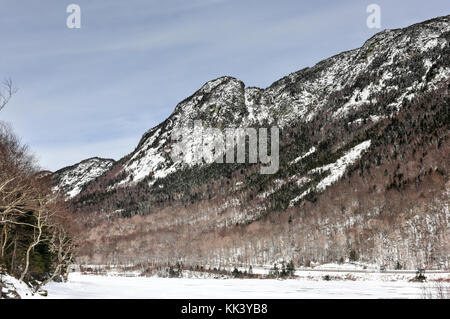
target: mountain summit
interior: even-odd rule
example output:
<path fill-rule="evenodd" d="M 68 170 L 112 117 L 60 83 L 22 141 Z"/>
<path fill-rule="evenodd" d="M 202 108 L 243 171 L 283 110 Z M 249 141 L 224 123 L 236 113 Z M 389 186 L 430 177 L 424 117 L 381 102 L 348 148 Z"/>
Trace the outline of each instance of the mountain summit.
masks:
<path fill-rule="evenodd" d="M 182 261 L 191 265 L 269 264 L 281 259 L 304 265 L 312 261 L 328 262 L 351 256 L 363 261 L 389 265 L 448 267 L 449 259 L 448 235 L 449 169 L 449 132 L 450 16 L 444 16 L 401 29 L 382 31 L 365 42 L 361 48 L 344 52 L 282 78 L 265 89 L 246 87 L 242 81 L 231 77 L 224 77 L 208 82 L 194 94 L 178 104 L 168 119 L 146 132 L 133 152 L 118 161 L 95 162 L 94 173 L 84 174 L 83 170 L 92 170 L 92 165 L 79 164 L 55 173 L 56 187 L 67 196 L 87 234 L 83 250 L 86 260 L 97 262 L 151 261 L 157 263 Z M 174 130 L 188 127 L 195 120 L 201 120 L 206 126 L 222 129 L 229 127 L 264 127 L 275 126 L 280 128 L 280 170 L 274 175 L 259 175 L 259 164 L 192 163 L 172 160 L 168 153 L 173 145 L 171 135 Z"/>

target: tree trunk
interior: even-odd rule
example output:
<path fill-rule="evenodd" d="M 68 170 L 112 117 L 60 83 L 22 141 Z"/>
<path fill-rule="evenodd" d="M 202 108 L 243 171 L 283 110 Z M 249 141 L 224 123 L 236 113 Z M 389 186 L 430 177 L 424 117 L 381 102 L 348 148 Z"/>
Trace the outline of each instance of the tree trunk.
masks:
<path fill-rule="evenodd" d="M 20 280 L 23 281 L 28 271 L 29 265 L 29 261 L 31 250 L 40 243 L 42 232 L 42 228 L 40 224 L 40 222 L 38 222 L 38 235 L 36 239 L 28 248 L 26 254 L 26 263 L 25 268 L 22 273 L 20 277 Z"/>

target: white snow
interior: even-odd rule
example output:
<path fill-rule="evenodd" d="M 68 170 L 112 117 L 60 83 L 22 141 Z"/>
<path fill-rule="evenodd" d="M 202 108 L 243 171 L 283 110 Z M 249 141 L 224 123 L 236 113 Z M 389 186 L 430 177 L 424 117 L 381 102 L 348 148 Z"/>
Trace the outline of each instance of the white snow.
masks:
<path fill-rule="evenodd" d="M 353 95 L 350 99 L 350 100 L 337 110 L 333 113 L 332 117 L 335 118 L 339 118 L 344 116 L 348 114 L 350 111 L 359 107 L 366 103 L 369 103 L 369 97 L 373 92 L 377 90 L 377 88 L 371 83 L 361 91 L 359 89 L 355 90 L 354 94 Z M 357 98 L 359 99 L 357 102 Z"/>
<path fill-rule="evenodd" d="M 370 115 L 366 120 L 368 120 L 374 123 L 375 123 L 381 120 L 382 119 L 386 118 L 386 116 L 378 115 Z M 365 119 L 359 118 L 353 121 L 348 123 L 349 125 L 354 124 L 361 124 L 364 120 Z"/>
<path fill-rule="evenodd" d="M 6 274 L 2 274 L 0 279 L 3 283 L 3 287 L 2 292 L 8 296 L 10 298 L 14 298 L 15 296 L 11 293 L 8 291 L 15 291 L 20 297 L 25 298 L 28 296 L 32 297 L 32 289 L 29 287 L 23 282 L 11 276 Z"/>
<path fill-rule="evenodd" d="M 371 140 L 367 140 L 357 145 L 350 150 L 343 156 L 333 163 L 320 167 L 311 170 L 308 174 L 316 173 L 317 172 L 321 173 L 326 171 L 330 171 L 328 175 L 316 185 L 316 189 L 320 191 L 323 190 L 337 181 L 343 176 L 348 166 L 352 164 L 361 156 L 362 152 L 369 148 L 371 144 Z M 312 189 L 308 189 L 301 194 L 290 201 L 290 206 L 294 206 L 297 202 L 309 193 Z"/>
<path fill-rule="evenodd" d="M 307 157 L 312 154 L 316 151 L 316 148 L 314 146 L 312 147 L 304 154 L 298 157 L 289 163 L 290 165 L 291 163 L 291 165 L 296 163 Z"/>
<path fill-rule="evenodd" d="M 58 191 L 60 190 L 64 191 L 67 199 L 73 198 L 80 193 L 84 185 L 88 184 L 91 181 L 100 176 L 108 170 L 110 169 L 114 162 L 113 160 L 102 159 L 96 158 L 92 158 L 79 163 L 68 169 L 62 173 L 58 185 L 53 188 L 54 191 Z"/>
<path fill-rule="evenodd" d="M 346 168 L 351 164 L 355 162 L 361 155 L 363 151 L 370 147 L 371 143 L 371 140 L 368 140 L 359 144 L 353 148 L 345 155 L 340 158 L 334 163 L 326 165 L 322 167 L 316 168 L 311 171 L 312 173 L 319 172 L 328 171 L 331 173 L 326 177 L 315 187 L 319 190 L 323 190 L 335 182 L 342 177 L 345 172 Z"/>
<path fill-rule="evenodd" d="M 128 277 L 85 275 L 78 273 L 72 273 L 67 283 L 50 283 L 45 288 L 48 292 L 48 298 L 63 299 L 67 298 L 76 299 L 88 299 L 105 298 L 109 299 L 122 298 L 187 298 L 191 299 L 202 298 L 233 298 L 240 299 L 263 298 L 407 298 L 420 298 L 423 291 L 424 284 L 404 281 L 396 282 L 376 280 L 372 281 L 365 281 L 339 280 L 333 281 L 297 279 L 282 280 L 270 279 L 197 279 L 180 278 Z M 44 298 L 39 295 L 34 298 Z"/>

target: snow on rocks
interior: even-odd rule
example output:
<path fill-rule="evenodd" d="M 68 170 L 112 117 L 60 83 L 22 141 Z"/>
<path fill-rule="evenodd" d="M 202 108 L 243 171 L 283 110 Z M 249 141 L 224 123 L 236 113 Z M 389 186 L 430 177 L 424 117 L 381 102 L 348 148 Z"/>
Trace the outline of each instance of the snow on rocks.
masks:
<path fill-rule="evenodd" d="M 84 186 L 110 169 L 114 163 L 114 160 L 97 158 L 92 158 L 83 161 L 70 167 L 68 167 L 54 173 L 57 180 L 57 185 L 52 189 L 55 191 L 62 191 L 65 193 L 66 199 L 72 198 L 79 194 Z"/>
<path fill-rule="evenodd" d="M 1 294 L 0 292 L 1 299 L 20 299 L 33 296 L 33 290 L 25 283 L 7 274 L 0 274 L 0 284 Z"/>

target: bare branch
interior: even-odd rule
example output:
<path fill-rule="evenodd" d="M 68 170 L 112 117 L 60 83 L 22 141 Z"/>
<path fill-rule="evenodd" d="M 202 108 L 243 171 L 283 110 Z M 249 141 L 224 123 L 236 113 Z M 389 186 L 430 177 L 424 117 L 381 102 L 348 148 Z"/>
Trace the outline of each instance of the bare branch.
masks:
<path fill-rule="evenodd" d="M 11 79 L 9 78 L 4 80 L 0 89 L 0 111 L 7 105 L 13 95 L 17 92 L 17 88 L 14 87 Z"/>

